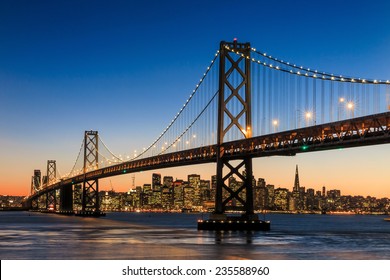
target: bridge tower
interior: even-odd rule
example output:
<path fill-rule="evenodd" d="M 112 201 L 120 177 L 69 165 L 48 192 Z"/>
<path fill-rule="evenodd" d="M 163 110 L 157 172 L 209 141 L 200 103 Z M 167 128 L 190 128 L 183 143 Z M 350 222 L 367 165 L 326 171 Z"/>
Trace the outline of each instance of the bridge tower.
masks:
<path fill-rule="evenodd" d="M 99 216 L 102 214 L 100 211 L 98 179 L 90 179 L 87 177 L 87 173 L 96 169 L 98 169 L 99 165 L 98 154 L 98 131 L 85 131 L 84 140 L 84 177 L 82 191 L 82 210 L 75 215 L 88 216 Z"/>
<path fill-rule="evenodd" d="M 219 81 L 219 87 L 217 137 L 217 160 L 215 210 L 208 220 L 198 222 L 198 229 L 213 230 L 269 230 L 270 224 L 260 220 L 254 212 L 253 199 L 253 185 L 252 158 L 248 156 L 243 156 L 239 158 L 231 159 L 226 155 L 223 145 L 226 135 L 234 130 L 238 130 L 243 139 L 252 137 L 251 88 L 251 65 L 250 60 L 251 50 L 250 43 L 238 43 L 236 39 L 231 43 L 221 41 L 220 46 Z M 243 212 L 241 217 L 230 217 L 225 214 L 225 210 L 235 210 Z M 230 182 L 234 178 L 238 178 L 240 182 L 233 187 Z M 238 82 L 230 78 L 234 74 L 239 76 Z M 237 52 L 245 56 L 234 54 Z M 239 103 L 237 106 L 230 105 Z"/>
<path fill-rule="evenodd" d="M 47 187 L 56 181 L 56 173 L 57 175 L 56 166 L 56 161 L 54 160 L 48 160 L 47 163 L 46 183 Z M 56 195 L 56 190 L 51 190 L 46 193 L 46 210 L 55 211 L 57 202 Z"/>

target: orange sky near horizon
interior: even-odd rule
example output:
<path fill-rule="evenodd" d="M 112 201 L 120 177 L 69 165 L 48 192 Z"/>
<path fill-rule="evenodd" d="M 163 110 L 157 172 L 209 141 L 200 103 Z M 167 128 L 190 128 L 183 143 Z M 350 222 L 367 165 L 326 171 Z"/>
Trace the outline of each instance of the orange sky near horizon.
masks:
<path fill-rule="evenodd" d="M 281 187 L 292 189 L 295 172 L 295 164 L 299 165 L 300 185 L 320 191 L 324 185 L 327 190 L 340 188 L 342 195 L 352 195 L 373 196 L 378 198 L 390 197 L 390 173 L 386 162 L 387 156 L 390 152 L 390 144 L 373 146 L 316 152 L 302 153 L 295 156 L 287 157 L 276 156 L 272 157 L 257 158 L 253 160 L 254 178 L 265 178 L 267 184 L 274 184 L 276 188 Z M 33 165 L 18 167 L 13 164 L 8 166 L 2 164 L 1 169 L 6 172 L 0 178 L 0 195 L 28 195 L 30 191 L 30 181 L 34 169 Z M 197 165 L 134 173 L 136 186 L 151 182 L 152 173 L 159 173 L 163 176 L 172 176 L 176 178 L 186 180 L 188 174 L 200 174 L 202 179 L 210 180 L 216 169 L 216 164 Z M 99 180 L 99 190 L 110 190 L 112 185 L 115 191 L 127 191 L 132 188 L 132 173 Z M 46 169 L 41 167 L 42 175 L 46 173 Z M 59 161 L 56 166 L 62 169 Z"/>

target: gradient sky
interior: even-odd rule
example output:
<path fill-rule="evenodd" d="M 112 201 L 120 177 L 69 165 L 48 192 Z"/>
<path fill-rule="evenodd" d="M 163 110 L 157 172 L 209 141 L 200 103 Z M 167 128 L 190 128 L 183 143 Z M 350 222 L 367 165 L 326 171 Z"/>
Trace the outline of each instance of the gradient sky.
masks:
<path fill-rule="evenodd" d="M 29 195 L 31 177 L 34 169 L 46 170 L 47 159 L 55 159 L 62 175 L 70 170 L 78 153 L 84 130 L 96 130 L 115 154 L 129 154 L 154 140 L 172 119 L 192 91 L 218 47 L 221 40 L 229 41 L 236 38 L 281 59 L 332 73 L 369 78 L 390 79 L 390 1 L 240 1 L 104 1 L 60 0 L 56 1 L 2 0 L 0 4 L 0 194 Z M 341 189 L 342 193 L 390 197 L 390 172 L 387 159 L 390 154 L 390 144 L 370 147 L 300 154 L 294 157 L 273 157 L 254 160 L 254 175 L 280 187 L 291 188 L 294 180 L 295 164 L 299 164 L 301 185 L 318 189 L 324 185 L 329 189 Z M 209 164 L 182 168 L 156 170 L 161 174 L 185 179 L 187 174 L 199 172 L 205 180 L 214 174 L 215 165 Z M 124 191 L 131 187 L 131 174 L 110 178 L 115 190 Z M 136 185 L 151 182 L 151 172 L 135 173 Z M 110 180 L 101 180 L 100 189 L 110 189 Z"/>

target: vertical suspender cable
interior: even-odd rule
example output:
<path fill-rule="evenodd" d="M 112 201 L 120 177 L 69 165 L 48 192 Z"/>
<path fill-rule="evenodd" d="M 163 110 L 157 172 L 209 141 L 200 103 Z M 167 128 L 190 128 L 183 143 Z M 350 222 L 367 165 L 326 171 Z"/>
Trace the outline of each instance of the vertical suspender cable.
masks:
<path fill-rule="evenodd" d="M 333 122 L 333 110 L 334 94 L 334 83 L 332 82 L 330 82 L 330 99 L 329 110 L 329 114 L 330 122 Z"/>
<path fill-rule="evenodd" d="M 317 115 L 316 104 L 316 86 L 317 80 L 315 79 L 313 79 L 313 94 L 312 101 L 313 107 L 312 105 L 313 109 L 311 110 L 313 110 L 312 115 L 313 113 L 312 119 L 313 117 L 313 123 L 315 126 L 316 122 Z"/>
<path fill-rule="evenodd" d="M 262 84 L 262 100 L 263 98 L 262 107 L 262 117 L 261 121 L 262 125 L 262 130 L 261 134 L 264 135 L 266 134 L 266 108 L 267 100 L 266 85 L 266 81 L 267 71 L 266 67 L 262 66 L 261 65 L 262 71 L 262 80 L 261 78 Z"/>
<path fill-rule="evenodd" d="M 323 78 L 321 81 L 321 123 L 323 124 L 325 121 L 325 81 Z"/>

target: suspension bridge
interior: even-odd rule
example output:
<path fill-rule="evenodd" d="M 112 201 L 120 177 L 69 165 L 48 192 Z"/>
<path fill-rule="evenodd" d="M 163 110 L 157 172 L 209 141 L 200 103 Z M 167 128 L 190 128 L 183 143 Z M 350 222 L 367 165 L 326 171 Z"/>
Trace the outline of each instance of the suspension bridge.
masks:
<path fill-rule="evenodd" d="M 198 222 L 198 229 L 243 229 L 266 230 L 270 228 L 269 222 L 260 220 L 253 211 L 252 158 L 279 155 L 292 156 L 298 153 L 390 143 L 390 81 L 332 74 L 282 60 L 251 47 L 249 43 L 234 42 L 221 42 L 220 47 L 186 101 L 161 134 L 148 146 L 135 151 L 133 155 L 122 156 L 113 154 L 96 131 L 86 131 L 76 160 L 71 171 L 60 177 L 54 160 L 48 160 L 46 176 L 41 181 L 40 174 L 34 173 L 31 184 L 31 193 L 26 202 L 30 209 L 74 214 L 75 185 L 81 185 L 81 209 L 75 214 L 87 216 L 101 216 L 99 201 L 99 179 L 141 171 L 180 166 L 216 162 L 216 181 L 215 210 L 208 220 Z M 239 188 L 231 189 L 227 180 L 234 175 L 241 183 Z M 242 216 L 227 216 L 229 210 L 242 211 Z M 234 206 L 230 203 L 233 199 L 237 202 Z"/>

